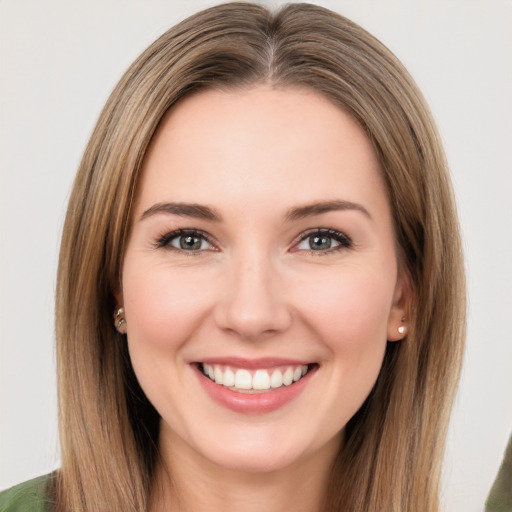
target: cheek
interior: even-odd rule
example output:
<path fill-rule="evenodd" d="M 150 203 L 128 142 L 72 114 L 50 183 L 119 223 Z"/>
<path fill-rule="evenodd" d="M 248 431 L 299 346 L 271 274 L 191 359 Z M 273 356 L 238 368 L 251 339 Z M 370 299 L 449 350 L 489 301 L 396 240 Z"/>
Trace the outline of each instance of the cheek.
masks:
<path fill-rule="evenodd" d="M 123 278 L 123 292 L 129 337 L 134 343 L 141 343 L 148 347 L 153 347 L 157 349 L 168 350 L 172 345 L 175 349 L 186 340 L 195 327 L 207 313 L 209 300 L 201 286 L 204 281 L 204 276 L 199 277 L 193 273 L 181 272 L 158 265 L 148 268 L 143 272 L 132 271 L 131 265 L 126 264 Z"/>
<path fill-rule="evenodd" d="M 394 288 L 394 281 L 377 273 L 372 273 L 356 268 L 344 269 L 338 273 L 332 272 L 323 279 L 317 275 L 315 286 L 307 285 L 300 291 L 304 314 L 315 328 L 324 332 L 329 339 L 336 340 L 335 344 L 348 345 L 347 349 L 354 343 L 360 345 L 366 341 L 370 342 L 376 338 L 386 342 L 387 328 L 387 323 L 392 303 Z"/>
<path fill-rule="evenodd" d="M 126 258 L 123 270 L 123 295 L 127 324 L 127 336 L 130 358 L 139 383 L 149 399 L 160 413 L 165 412 L 180 421 L 183 402 L 187 400 L 186 396 L 175 391 L 186 389 L 187 375 L 184 371 L 182 347 L 187 344 L 208 312 L 211 298 L 200 288 L 205 276 L 198 272 L 193 273 L 170 268 L 164 264 L 148 264 L 143 261 Z"/>
<path fill-rule="evenodd" d="M 390 278 L 384 278 L 378 273 L 370 273 L 357 268 L 345 269 L 334 278 L 317 281 L 314 294 L 306 293 L 302 296 L 303 310 L 303 317 L 307 319 L 309 326 L 330 353 L 330 369 L 333 382 L 339 382 L 341 389 L 334 390 L 353 413 L 358 409 L 372 388 L 379 373 L 387 343 L 387 327 L 394 289 L 394 284 Z"/>

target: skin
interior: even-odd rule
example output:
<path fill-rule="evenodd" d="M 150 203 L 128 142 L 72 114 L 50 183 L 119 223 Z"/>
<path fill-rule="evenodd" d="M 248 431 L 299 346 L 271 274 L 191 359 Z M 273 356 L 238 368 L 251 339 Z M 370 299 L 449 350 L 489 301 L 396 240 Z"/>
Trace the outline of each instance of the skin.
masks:
<path fill-rule="evenodd" d="M 366 134 L 350 116 L 314 91 L 274 88 L 264 85 L 245 90 L 200 92 L 181 101 L 162 120 L 145 157 L 117 300 L 125 309 L 129 351 L 139 383 L 162 417 L 160 444 L 164 462 L 157 472 L 152 510 L 245 511 L 319 510 L 334 456 L 343 441 L 343 428 L 367 397 L 379 373 L 387 341 L 398 341 L 409 298 L 407 281 L 399 272 L 391 212 L 377 157 Z M 205 392 L 191 363 L 209 358 L 230 356 L 251 359 L 267 356 L 305 360 L 319 365 L 300 395 L 276 410 L 262 414 L 242 414 L 218 404 Z M 221 221 L 149 210 L 165 202 L 198 204 L 210 207 L 222 217 Z M 290 209 L 325 201 L 350 201 L 351 208 L 329 210 L 291 219 L 285 216 Z M 209 241 L 199 238 L 199 250 L 180 250 L 179 238 L 168 237 L 162 246 L 161 237 L 178 229 L 194 229 L 206 233 Z M 331 248 L 312 249 L 309 232 L 323 228 L 337 231 L 350 239 L 350 245 L 330 237 Z M 173 474 L 174 492 L 168 475 Z"/>

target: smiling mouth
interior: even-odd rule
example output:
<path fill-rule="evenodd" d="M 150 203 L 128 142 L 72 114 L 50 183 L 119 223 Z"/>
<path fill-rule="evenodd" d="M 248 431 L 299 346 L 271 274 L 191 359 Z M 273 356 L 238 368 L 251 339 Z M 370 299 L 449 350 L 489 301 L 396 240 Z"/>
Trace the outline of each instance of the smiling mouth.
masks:
<path fill-rule="evenodd" d="M 314 368 L 319 365 L 314 364 L 302 365 L 289 365 L 270 368 L 253 369 L 237 368 L 226 365 L 199 363 L 199 368 L 204 375 L 217 384 L 236 392 L 252 394 L 266 392 L 293 385 L 304 377 Z"/>

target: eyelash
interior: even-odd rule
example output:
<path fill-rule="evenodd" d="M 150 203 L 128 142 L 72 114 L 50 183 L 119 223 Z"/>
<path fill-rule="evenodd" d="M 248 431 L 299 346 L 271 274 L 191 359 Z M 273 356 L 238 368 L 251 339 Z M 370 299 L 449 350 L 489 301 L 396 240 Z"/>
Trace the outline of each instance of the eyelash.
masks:
<path fill-rule="evenodd" d="M 171 245 L 170 245 L 173 240 L 186 235 L 204 240 L 210 244 L 210 245 L 214 245 L 212 241 L 210 236 L 206 233 L 202 231 L 194 229 L 180 229 L 164 234 L 163 236 L 159 237 L 155 245 L 156 248 L 166 248 L 170 250 L 174 250 L 182 252 L 188 255 L 198 255 L 203 250 L 190 250 L 180 249 Z"/>
<path fill-rule="evenodd" d="M 339 245 L 325 250 L 316 250 L 310 249 L 305 251 L 316 256 L 323 256 L 346 249 L 349 249 L 353 247 L 352 239 L 347 235 L 339 231 L 326 228 L 320 228 L 311 230 L 302 235 L 299 240 L 294 247 L 316 235 L 317 236 L 334 239 Z"/>
<path fill-rule="evenodd" d="M 323 228 L 314 229 L 302 234 L 298 240 L 294 245 L 294 249 L 303 242 L 314 236 L 324 237 L 332 239 L 339 244 L 332 248 L 330 247 L 325 250 L 303 249 L 307 252 L 316 256 L 322 256 L 345 249 L 349 249 L 353 247 L 353 243 L 350 237 L 343 233 L 332 229 Z M 202 231 L 194 229 L 178 229 L 160 236 L 155 244 L 155 248 L 166 248 L 170 250 L 174 250 L 179 251 L 188 255 L 199 255 L 204 249 L 191 250 L 181 249 L 171 245 L 172 241 L 186 235 L 204 240 L 211 245 L 214 245 L 210 236 L 206 233 Z M 291 252 L 296 252 L 301 249 L 296 249 Z"/>

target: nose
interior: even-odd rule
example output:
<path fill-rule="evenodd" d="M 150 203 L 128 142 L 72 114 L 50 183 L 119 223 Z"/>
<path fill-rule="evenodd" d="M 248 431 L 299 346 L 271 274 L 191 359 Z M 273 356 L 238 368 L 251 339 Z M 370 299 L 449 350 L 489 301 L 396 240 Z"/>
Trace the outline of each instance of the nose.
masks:
<path fill-rule="evenodd" d="M 292 316 L 286 300 L 286 289 L 269 257 L 254 256 L 250 258 L 242 256 L 238 263 L 234 263 L 224 281 L 225 286 L 221 293 L 221 299 L 218 303 L 214 314 L 216 323 L 221 329 L 234 333 L 245 340 L 255 340 L 262 337 L 285 331 L 290 325 Z"/>

